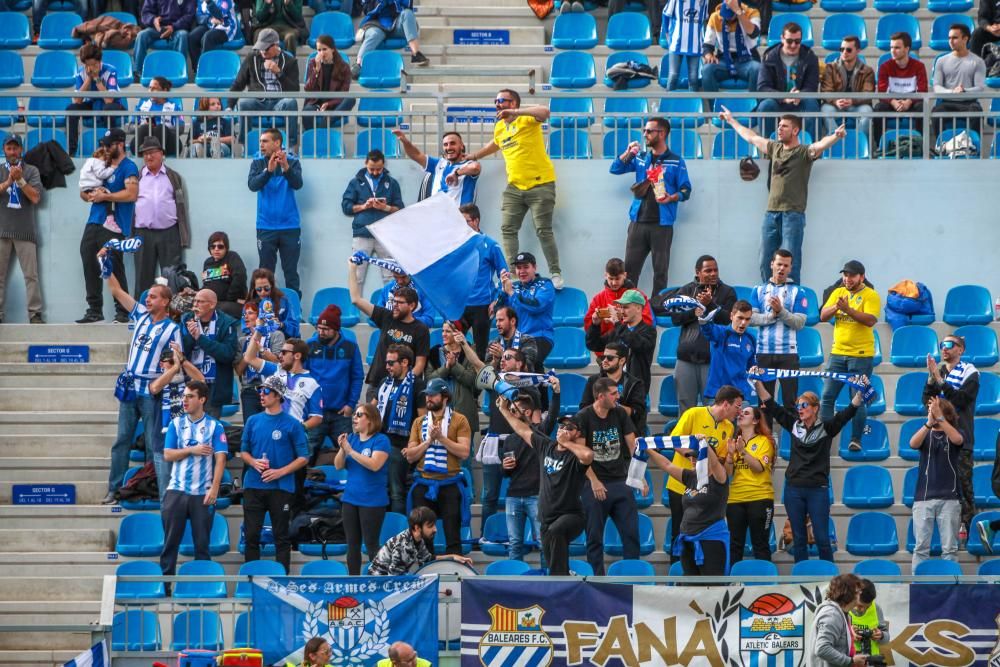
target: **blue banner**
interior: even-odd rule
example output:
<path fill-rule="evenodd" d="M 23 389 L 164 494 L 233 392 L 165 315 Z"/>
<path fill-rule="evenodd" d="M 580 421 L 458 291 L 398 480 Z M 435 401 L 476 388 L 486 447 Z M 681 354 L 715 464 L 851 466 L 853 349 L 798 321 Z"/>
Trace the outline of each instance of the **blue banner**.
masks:
<path fill-rule="evenodd" d="M 74 484 L 53 484 L 49 485 L 29 484 L 15 484 L 12 488 L 12 505 L 70 505 L 76 503 L 76 490 Z"/>
<path fill-rule="evenodd" d="M 419 656 L 436 664 L 438 648 L 438 582 L 436 574 L 423 576 L 330 578 L 253 576 L 251 623 L 254 646 L 264 652 L 265 664 L 283 666 L 288 662 L 298 664 L 303 660 L 302 649 L 309 639 L 320 635 L 330 643 L 332 653 L 330 661 L 333 665 L 373 666 L 380 660 L 386 658 L 389 646 L 396 641 L 405 641 L 413 646 Z"/>
<path fill-rule="evenodd" d="M 493 46 L 510 44 L 510 31 L 506 29 L 477 29 L 473 30 L 465 29 L 455 29 L 453 32 L 453 43 L 456 45 L 491 45 Z"/>
<path fill-rule="evenodd" d="M 41 345 L 31 345 L 28 349 L 28 363 L 89 363 L 89 345 L 63 345 L 59 346 Z"/>

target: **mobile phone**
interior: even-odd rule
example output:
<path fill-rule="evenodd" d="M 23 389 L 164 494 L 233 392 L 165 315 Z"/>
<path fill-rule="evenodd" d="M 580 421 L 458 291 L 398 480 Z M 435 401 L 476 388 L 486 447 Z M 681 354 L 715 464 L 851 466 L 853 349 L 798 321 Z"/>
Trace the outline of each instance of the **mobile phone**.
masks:
<path fill-rule="evenodd" d="M 379 197 L 375 199 L 377 200 L 376 201 L 380 203 L 386 203 L 387 199 L 384 197 Z"/>

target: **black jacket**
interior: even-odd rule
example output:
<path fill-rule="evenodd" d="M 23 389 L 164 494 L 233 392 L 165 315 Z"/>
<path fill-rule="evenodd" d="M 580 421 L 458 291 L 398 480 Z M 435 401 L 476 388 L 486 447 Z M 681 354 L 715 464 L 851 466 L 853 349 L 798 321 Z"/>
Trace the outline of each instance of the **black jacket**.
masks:
<path fill-rule="evenodd" d="M 626 367 L 628 372 L 643 382 L 644 387 L 648 390 L 651 380 L 651 366 L 656 348 L 656 328 L 640 320 L 638 325 L 632 329 L 622 323 L 616 324 L 613 329 L 603 336 L 600 332 L 600 324 L 592 324 L 587 328 L 586 339 L 586 345 L 589 350 L 601 353 L 609 343 L 620 342 L 629 348 L 629 360 Z"/>
<path fill-rule="evenodd" d="M 977 23 L 979 28 L 985 28 L 990 24 L 1000 23 L 1000 0 L 980 0 Z"/>
<path fill-rule="evenodd" d="M 781 43 L 765 50 L 759 73 L 757 90 L 771 92 L 787 92 L 787 72 L 781 57 Z M 818 58 L 809 47 L 803 45 L 800 49 L 798 63 L 798 70 L 795 88 L 804 92 L 817 92 L 819 88 L 819 81 L 820 75 Z"/>
<path fill-rule="evenodd" d="M 235 92 L 244 91 L 264 91 L 264 59 L 259 51 L 253 51 L 244 58 L 230 90 Z M 281 90 L 287 92 L 300 91 L 300 79 L 298 63 L 294 55 L 282 51 L 275 59 L 281 70 L 278 76 Z M 229 107 L 235 107 L 236 100 L 232 99 Z"/>
<path fill-rule="evenodd" d="M 772 397 L 763 404 L 763 411 L 789 432 L 791 441 L 791 457 L 786 472 L 785 483 L 800 487 L 815 488 L 829 486 L 830 462 L 830 453 L 833 440 L 857 412 L 857 407 L 852 404 L 826 421 L 818 421 L 807 431 L 795 412 L 775 403 Z"/>
<path fill-rule="evenodd" d="M 645 431 L 647 411 L 646 405 L 647 391 L 641 380 L 627 373 L 623 373 L 623 381 L 620 386 L 620 405 L 632 409 L 631 420 L 641 437 Z M 587 381 L 582 394 L 579 407 L 581 411 L 594 403 L 593 386 L 598 379 L 607 375 L 603 372 L 590 376 Z"/>
<path fill-rule="evenodd" d="M 25 162 L 38 168 L 41 181 L 43 186 L 46 190 L 56 187 L 66 187 L 66 181 L 65 176 L 75 172 L 75 165 L 70 157 L 57 141 L 48 141 L 39 144 L 24 154 L 23 158 Z"/>
<path fill-rule="evenodd" d="M 694 310 L 670 314 L 674 326 L 683 327 L 677 349 L 677 360 L 695 364 L 708 364 L 711 358 L 709 341 L 701 334 L 701 327 Z M 711 321 L 717 324 L 728 325 L 731 321 L 730 312 L 737 298 L 733 288 L 720 281 L 713 288 L 713 300 L 705 308 L 706 314 L 718 307 L 718 311 Z M 653 310 L 658 314 L 663 314 L 662 305 L 667 298 L 677 296 L 688 296 L 694 298 L 701 289 L 701 284 L 695 280 L 675 290 L 662 293 L 653 298 Z"/>
<path fill-rule="evenodd" d="M 188 331 L 186 324 L 194 315 L 193 311 L 182 315 L 180 326 L 184 353 L 189 359 L 196 346 L 201 348 L 205 354 L 214 358 L 216 367 L 216 377 L 210 388 L 209 405 L 218 406 L 230 403 L 232 399 L 234 372 L 233 366 L 240 354 L 238 337 L 239 333 L 239 323 L 232 317 L 221 311 L 217 310 L 216 332 L 213 339 L 203 335 L 195 340 Z"/>
<path fill-rule="evenodd" d="M 963 444 L 962 448 L 970 452 L 974 451 L 974 422 L 976 402 L 980 385 L 980 375 L 978 370 L 969 372 L 961 387 L 956 389 L 947 383 L 939 382 L 928 373 L 928 382 L 925 386 L 922 395 L 922 401 L 925 406 L 934 396 L 942 396 L 952 403 L 958 415 L 959 429 L 963 435 Z"/>

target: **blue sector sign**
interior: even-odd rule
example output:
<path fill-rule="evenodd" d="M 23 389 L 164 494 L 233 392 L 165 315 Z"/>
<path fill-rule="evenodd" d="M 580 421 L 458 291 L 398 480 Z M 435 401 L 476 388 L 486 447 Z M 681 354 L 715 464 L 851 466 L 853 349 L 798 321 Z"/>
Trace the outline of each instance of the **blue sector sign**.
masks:
<path fill-rule="evenodd" d="M 458 45 L 510 45 L 510 34 L 509 30 L 457 29 L 453 31 L 453 44 Z"/>
<path fill-rule="evenodd" d="M 12 504 L 17 505 L 70 505 L 76 503 L 76 492 L 75 485 L 69 484 L 35 485 L 27 484 L 15 484 L 12 490 Z"/>
<path fill-rule="evenodd" d="M 31 345 L 28 349 L 28 363 L 89 363 L 89 345 L 65 345 L 59 346 Z"/>

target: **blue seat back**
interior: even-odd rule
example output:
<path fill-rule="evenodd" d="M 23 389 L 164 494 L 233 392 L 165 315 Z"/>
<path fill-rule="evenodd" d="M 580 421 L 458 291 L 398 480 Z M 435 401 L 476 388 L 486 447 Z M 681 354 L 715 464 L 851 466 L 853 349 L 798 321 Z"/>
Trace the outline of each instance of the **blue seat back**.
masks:
<path fill-rule="evenodd" d="M 859 576 L 865 577 L 870 576 L 897 576 L 902 574 L 901 569 L 898 564 L 891 560 L 875 558 L 871 558 L 857 562 L 853 569 L 853 573 Z"/>
<path fill-rule="evenodd" d="M 921 400 L 923 388 L 926 383 L 927 376 L 926 372 L 913 372 L 902 375 L 897 381 L 895 396 L 895 411 L 901 415 L 918 416 L 926 412 Z"/>
<path fill-rule="evenodd" d="M 579 576 L 594 576 L 594 572 L 592 566 L 587 561 L 575 559 L 569 559 L 569 570 Z"/>
<path fill-rule="evenodd" d="M 694 129 L 700 127 L 704 122 L 704 118 L 699 115 L 703 113 L 703 105 L 702 100 L 695 98 L 666 97 L 661 99 L 658 105 L 658 113 L 667 119 L 671 126 L 671 136 L 680 128 Z"/>
<path fill-rule="evenodd" d="M 738 160 L 748 156 L 755 158 L 759 156 L 757 148 L 752 145 L 744 139 L 738 136 L 734 130 L 727 128 L 714 136 L 712 150 L 711 158 L 715 159 Z"/>
<path fill-rule="evenodd" d="M 590 49 L 597 45 L 598 41 L 596 20 L 590 13 L 565 13 L 556 17 L 552 30 L 552 36 L 551 45 L 558 49 Z"/>
<path fill-rule="evenodd" d="M 589 139 L 589 135 L 586 130 L 568 129 L 553 130 L 549 136 L 549 156 L 554 159 L 590 159 L 592 155 Z"/>
<path fill-rule="evenodd" d="M 644 98 L 620 97 L 612 97 L 605 100 L 604 110 L 605 114 L 603 121 L 604 126 L 610 128 L 620 128 L 625 127 L 635 129 L 641 129 L 645 123 L 648 112 L 648 101 Z"/>
<path fill-rule="evenodd" d="M 676 365 L 677 357 L 677 347 L 679 342 L 681 327 L 672 327 L 664 330 L 660 337 L 657 359 L 657 363 L 662 367 L 667 368 L 672 368 Z"/>
<path fill-rule="evenodd" d="M 170 648 L 173 652 L 189 648 L 217 651 L 223 650 L 224 644 L 223 632 L 218 612 L 211 610 L 196 609 L 182 612 L 173 617 L 173 638 Z"/>
<path fill-rule="evenodd" d="M 104 50 L 102 57 L 102 61 L 115 69 L 119 88 L 124 89 L 132 85 L 134 80 L 133 71 L 133 62 L 130 54 L 126 51 Z"/>
<path fill-rule="evenodd" d="M 5 51 L 0 51 L 0 88 L 11 88 L 19 86 L 24 82 L 24 73 L 22 59 L 20 54 L 13 51 Z"/>
<path fill-rule="evenodd" d="M 579 410 L 579 406 L 587 380 L 585 376 L 574 373 L 559 373 L 560 387 L 561 391 L 560 396 L 560 416 L 566 416 L 574 414 Z"/>
<path fill-rule="evenodd" d="M 831 159 L 870 159 L 870 146 L 867 134 L 860 133 L 855 129 L 847 129 L 844 139 L 836 143 L 824 152 L 824 157 Z"/>
<path fill-rule="evenodd" d="M 349 290 L 343 287 L 327 287 L 317 291 L 312 300 L 309 321 L 315 326 L 320 316 L 329 305 L 336 305 L 341 311 L 341 325 L 347 327 L 354 327 L 360 320 L 360 313 L 351 301 Z"/>
<path fill-rule="evenodd" d="M 652 42 L 650 23 L 646 13 L 630 12 L 619 12 L 609 17 L 605 42 L 607 47 L 614 50 L 637 49 L 644 49 L 650 46 Z"/>
<path fill-rule="evenodd" d="M 403 109 L 402 98 L 362 98 L 357 106 L 359 114 L 356 119 L 359 125 L 363 127 L 395 127 L 403 122 L 402 114 Z M 378 91 L 382 93 L 391 91 Z"/>
<path fill-rule="evenodd" d="M 965 338 L 965 351 L 962 356 L 963 361 L 970 362 L 978 367 L 983 368 L 995 365 L 1000 357 L 998 350 L 998 340 L 995 332 L 989 326 L 973 325 L 967 325 L 957 329 L 954 334 Z"/>
<path fill-rule="evenodd" d="M 590 360 L 590 353 L 585 344 L 585 333 L 581 327 L 554 327 L 554 344 L 546 363 L 554 368 L 582 368 L 588 365 Z"/>
<path fill-rule="evenodd" d="M 505 559 L 491 562 L 485 570 L 485 574 L 489 576 L 491 575 L 495 576 L 500 575 L 508 576 L 525 575 L 532 567 L 525 562 L 518 560 L 509 560 Z"/>
<path fill-rule="evenodd" d="M 912 507 L 915 501 L 916 486 L 919 475 L 919 467 L 915 466 L 906 470 L 903 483 L 903 491 L 901 501 L 908 507 Z"/>
<path fill-rule="evenodd" d="M 586 128 L 594 123 L 594 103 L 592 98 L 573 98 L 559 97 L 550 100 L 550 110 L 551 114 L 549 124 L 555 128 Z"/>
<path fill-rule="evenodd" d="M 607 576 L 655 576 L 655 569 L 652 564 L 646 561 L 635 559 L 624 559 L 613 563 L 607 568 Z"/>
<path fill-rule="evenodd" d="M 552 60 L 550 75 L 550 82 L 553 87 L 571 89 L 580 89 L 592 87 L 596 82 L 596 68 L 592 54 L 584 52 L 569 51 L 557 53 Z"/>
<path fill-rule="evenodd" d="M 348 570 L 345 564 L 339 561 L 331 560 L 312 560 L 303 565 L 300 572 L 301 576 L 348 576 Z"/>
<path fill-rule="evenodd" d="M 914 575 L 919 576 L 961 576 L 963 573 L 961 567 L 957 562 L 943 559 L 929 559 L 918 564 L 914 570 Z"/>
<path fill-rule="evenodd" d="M 876 47 L 886 52 L 890 46 L 891 35 L 897 32 L 905 32 L 910 35 L 912 42 L 912 51 L 917 51 L 922 45 L 921 35 L 919 23 L 913 15 L 901 14 L 887 14 L 879 19 L 876 28 Z"/>
<path fill-rule="evenodd" d="M 811 327 L 805 327 L 796 332 L 796 339 L 798 352 L 800 359 L 800 364 L 802 368 L 808 368 L 823 365 L 824 353 L 822 343 L 822 338 L 818 330 Z"/>
<path fill-rule="evenodd" d="M 82 40 L 72 37 L 72 29 L 83 22 L 81 17 L 73 12 L 48 12 L 42 19 L 38 46 L 43 49 L 78 49 L 82 44 Z"/>
<path fill-rule="evenodd" d="M 614 88 L 614 83 L 606 74 L 613 66 L 619 63 L 631 61 L 641 65 L 649 65 L 649 60 L 645 54 L 637 51 L 615 51 L 610 54 L 606 60 L 605 69 L 604 85 L 610 88 Z M 645 87 L 650 84 L 651 79 L 643 77 L 635 77 L 628 80 L 627 85 L 627 89 L 633 89 Z"/>
<path fill-rule="evenodd" d="M 382 150 L 386 158 L 396 158 L 400 156 L 399 144 L 395 136 L 388 129 L 368 129 L 358 132 L 356 139 L 355 157 L 364 158 L 371 149 L 377 149 Z"/>
<path fill-rule="evenodd" d="M 779 14 L 772 17 L 767 42 L 768 48 L 780 42 L 784 27 L 786 25 L 793 22 L 798 24 L 802 30 L 802 46 L 814 47 L 814 35 L 811 21 L 807 15 L 798 13 L 787 13 L 785 14 Z"/>
<path fill-rule="evenodd" d="M 300 158 L 344 158 L 344 153 L 343 137 L 341 132 L 337 130 L 324 128 L 315 128 L 304 131 L 301 136 Z"/>
<path fill-rule="evenodd" d="M 835 563 L 823 560 L 804 560 L 794 564 L 791 571 L 791 576 L 814 576 L 823 578 L 827 578 L 839 575 L 839 568 Z"/>
<path fill-rule="evenodd" d="M 115 651 L 160 651 L 162 642 L 158 616 L 152 611 L 136 609 L 125 610 L 114 614 L 112 626 L 111 649 Z"/>
<path fill-rule="evenodd" d="M 847 469 L 841 499 L 844 504 L 852 508 L 875 508 L 890 507 L 894 501 L 894 495 L 891 475 L 888 469 L 881 466 L 871 465 L 857 465 Z"/>
<path fill-rule="evenodd" d="M 216 49 L 202 54 L 197 67 L 195 82 L 199 87 L 209 89 L 227 89 L 232 85 L 240 66 L 239 56 L 234 52 L 220 49 Z"/>
<path fill-rule="evenodd" d="M 730 576 L 778 576 L 778 571 L 777 567 L 772 561 L 758 560 L 742 560 L 732 565 Z M 747 585 L 761 585 L 760 584 L 749 584 Z"/>
<path fill-rule="evenodd" d="M 139 22 L 136 16 L 130 12 L 122 11 L 109 11 L 101 14 L 101 16 L 106 16 L 117 19 L 123 23 L 130 24 L 138 24 Z"/>
<path fill-rule="evenodd" d="M 673 376 L 665 376 L 661 382 L 658 405 L 658 410 L 662 416 L 677 417 L 679 409 L 675 380 Z"/>
<path fill-rule="evenodd" d="M 974 467 L 972 477 L 975 501 L 976 506 L 982 508 L 995 508 L 1000 507 L 1000 498 L 993 492 L 992 483 L 993 466 L 989 464 L 981 464 Z"/>
<path fill-rule="evenodd" d="M 685 160 L 700 159 L 704 158 L 703 147 L 701 137 L 695 129 L 680 128 L 682 129 L 673 129 L 668 137 L 668 145 L 673 152 L 679 155 Z"/>
<path fill-rule="evenodd" d="M 366 55 L 362 64 L 358 81 L 363 87 L 375 89 L 384 88 L 399 88 L 401 81 L 401 73 L 403 66 L 403 62 L 399 53 L 395 51 L 375 51 Z"/>
<path fill-rule="evenodd" d="M 964 14 L 944 14 L 935 18 L 932 25 L 929 43 L 930 48 L 936 51 L 943 52 L 947 52 L 951 50 L 948 40 L 948 35 L 950 27 L 957 24 L 966 25 L 971 33 L 975 30 L 975 26 L 971 17 Z"/>
<path fill-rule="evenodd" d="M 194 581 L 177 581 L 174 587 L 173 597 L 178 599 L 191 598 L 223 598 L 227 597 L 226 585 L 224 581 L 212 581 L 196 580 Z M 213 575 L 224 576 L 225 572 L 221 564 L 214 561 L 194 560 L 183 563 L 177 570 L 178 576 L 198 576 Z"/>
<path fill-rule="evenodd" d="M 144 63 L 141 78 L 141 84 L 147 88 L 154 76 L 161 76 L 169 80 L 174 88 L 185 85 L 188 81 L 188 74 L 187 59 L 185 55 L 179 52 L 170 50 L 163 50 L 159 51 L 153 51 L 148 54 Z"/>
<path fill-rule="evenodd" d="M 21 49 L 30 45 L 32 37 L 27 16 L 23 13 L 12 11 L 0 12 L 0 49 Z"/>
<path fill-rule="evenodd" d="M 128 514 L 123 518 L 119 526 L 116 550 L 120 554 L 128 556 L 157 555 L 163 549 L 164 535 L 162 521 L 158 514 L 148 513 Z"/>
<path fill-rule="evenodd" d="M 586 293 L 577 288 L 565 287 L 561 290 L 556 291 L 553 309 L 553 322 L 555 326 L 582 326 L 584 322 L 584 317 L 589 305 Z"/>
<path fill-rule="evenodd" d="M 642 141 L 640 130 L 620 128 L 606 133 L 603 137 L 602 142 L 602 157 L 605 159 L 613 159 L 621 155 L 632 141 Z"/>
<path fill-rule="evenodd" d="M 251 576 L 255 575 L 270 576 L 284 576 L 287 574 L 282 564 L 276 561 L 266 560 L 257 560 L 255 561 L 245 562 L 240 568 L 238 574 L 242 576 Z M 241 581 L 237 583 L 234 597 L 240 599 L 252 599 L 253 585 L 250 581 Z"/>
<path fill-rule="evenodd" d="M 211 526 L 209 548 L 210 554 L 214 556 L 219 556 L 228 552 L 230 547 L 229 538 L 228 523 L 225 517 L 219 512 L 214 512 Z M 180 548 L 180 553 L 184 555 L 195 555 L 190 520 L 186 525 Z"/>
<path fill-rule="evenodd" d="M 77 67 L 76 58 L 73 53 L 66 51 L 51 51 L 38 54 L 35 60 L 31 80 L 32 85 L 38 88 L 60 88 L 69 87 L 73 85 Z"/>
<path fill-rule="evenodd" d="M 308 41 L 310 47 L 316 48 L 316 41 L 319 36 L 325 34 L 330 36 L 338 50 L 347 50 L 355 44 L 355 32 L 352 25 L 352 20 L 349 14 L 339 11 L 325 11 L 313 16 Z"/>
<path fill-rule="evenodd" d="M 920 325 L 909 325 L 898 328 L 893 332 L 890 349 L 890 359 L 893 364 L 898 366 L 919 368 L 926 366 L 926 358 L 930 354 L 936 361 L 940 362 L 939 344 L 937 335 L 932 328 Z"/>
<path fill-rule="evenodd" d="M 843 13 L 830 15 L 824 21 L 822 32 L 822 46 L 826 49 L 834 51 L 838 50 L 842 39 L 847 36 L 856 36 L 861 43 L 861 50 L 868 48 L 868 40 L 866 24 L 863 18 L 856 14 Z"/>
<path fill-rule="evenodd" d="M 115 598 L 120 599 L 165 598 L 165 587 L 162 582 L 144 581 L 125 581 L 118 579 L 116 583 Z M 115 573 L 116 577 L 129 576 L 161 576 L 162 572 L 158 564 L 150 561 L 135 560 L 123 563 L 116 568 Z"/>

